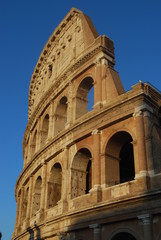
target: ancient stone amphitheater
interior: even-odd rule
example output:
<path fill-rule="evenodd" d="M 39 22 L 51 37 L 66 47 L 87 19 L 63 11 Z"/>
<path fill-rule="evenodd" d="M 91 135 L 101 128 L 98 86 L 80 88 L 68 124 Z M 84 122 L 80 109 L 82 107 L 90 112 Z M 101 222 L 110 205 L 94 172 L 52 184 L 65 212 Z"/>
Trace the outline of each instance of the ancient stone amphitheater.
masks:
<path fill-rule="evenodd" d="M 17 211 L 15 227 L 12 239 L 40 239 L 55 240 L 59 239 L 84 240 L 150 240 L 154 239 L 161 240 L 161 93 L 150 84 L 140 82 L 133 86 L 130 91 L 125 92 L 118 74 L 114 69 L 115 61 L 113 41 L 105 36 L 99 36 L 89 17 L 73 7 L 52 34 L 41 53 L 32 76 L 29 89 L 29 102 L 28 123 L 24 135 L 23 146 L 24 166 L 16 184 L 15 194 L 17 203 Z"/>

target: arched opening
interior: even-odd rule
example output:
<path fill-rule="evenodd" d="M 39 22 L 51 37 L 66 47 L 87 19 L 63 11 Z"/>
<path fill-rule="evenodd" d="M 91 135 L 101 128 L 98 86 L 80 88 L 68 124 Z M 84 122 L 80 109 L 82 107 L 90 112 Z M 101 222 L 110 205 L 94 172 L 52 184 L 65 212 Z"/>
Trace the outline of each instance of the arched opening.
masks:
<path fill-rule="evenodd" d="M 49 122 L 49 116 L 50 115 L 46 114 L 43 120 L 43 122 L 41 132 L 41 147 L 44 143 L 45 144 L 46 141 L 48 137 Z"/>
<path fill-rule="evenodd" d="M 41 188 L 42 180 L 41 176 L 39 176 L 36 181 L 35 184 L 33 196 L 33 200 L 32 204 L 33 208 L 32 211 L 32 215 L 35 215 L 36 213 L 40 208 L 41 192 Z"/>
<path fill-rule="evenodd" d="M 94 86 L 92 86 L 88 93 L 87 98 L 88 103 L 87 104 L 87 108 L 89 112 L 93 110 L 94 102 Z"/>
<path fill-rule="evenodd" d="M 159 125 L 161 128 L 161 107 L 160 107 L 158 112 L 159 120 Z"/>
<path fill-rule="evenodd" d="M 32 142 L 31 147 L 32 156 L 35 152 L 36 150 L 37 134 L 37 130 L 35 130 Z"/>
<path fill-rule="evenodd" d="M 80 84 L 77 91 L 76 98 L 76 119 L 82 116 L 88 112 L 89 111 L 93 109 L 94 99 L 94 94 L 93 79 L 90 77 L 86 77 Z"/>
<path fill-rule="evenodd" d="M 117 234 L 111 239 L 114 240 L 126 240 L 124 239 L 129 240 L 136 240 L 136 238 L 134 236 L 127 232 L 122 232 Z"/>
<path fill-rule="evenodd" d="M 29 138 L 31 137 L 28 137 L 25 145 L 24 152 L 24 166 L 27 164 L 29 160 L 28 156 L 29 148 L 28 150 L 29 146 Z"/>
<path fill-rule="evenodd" d="M 92 164 L 91 160 L 89 160 L 87 165 L 86 174 L 86 195 L 92 187 L 92 171 L 91 162 Z"/>
<path fill-rule="evenodd" d="M 161 147 L 158 146 L 161 146 L 161 128 L 156 125 L 153 125 L 151 133 L 152 145 L 152 149 L 153 161 L 153 165 L 155 173 L 157 173 L 161 172 Z"/>
<path fill-rule="evenodd" d="M 58 163 L 56 163 L 52 168 L 50 174 L 50 178 L 48 184 L 48 203 L 47 201 L 48 206 L 46 207 L 50 208 L 55 206 L 61 199 L 62 182 L 62 169 L 60 164 Z"/>
<path fill-rule="evenodd" d="M 121 183 L 133 180 L 135 176 L 134 157 L 133 151 L 132 138 L 130 134 L 124 131 L 120 131 L 113 135 L 108 142 L 106 148 L 106 183 L 110 186 Z"/>
<path fill-rule="evenodd" d="M 28 202 L 29 188 L 27 188 L 25 194 L 23 202 L 23 218 L 22 216 L 23 220 L 26 218 L 27 210 Z"/>
<path fill-rule="evenodd" d="M 62 97 L 57 107 L 55 114 L 55 135 L 59 133 L 59 132 L 65 128 L 65 124 L 67 123 L 67 97 L 63 96 L 65 97 Z"/>
<path fill-rule="evenodd" d="M 48 77 L 49 79 L 52 75 L 53 66 L 54 65 L 50 64 L 48 66 Z"/>
<path fill-rule="evenodd" d="M 18 209 L 16 217 L 17 221 L 16 219 L 17 223 L 17 225 L 21 224 L 20 221 L 21 217 L 21 213 L 20 208 L 21 210 L 21 203 L 22 205 L 21 200 L 21 188 L 18 192 L 18 201 L 17 205 Z"/>
<path fill-rule="evenodd" d="M 75 198 L 77 197 L 88 193 L 92 186 L 92 162 L 91 160 L 92 156 L 89 150 L 85 148 L 83 148 L 79 150 L 74 157 L 72 165 L 71 174 L 71 198 Z"/>
<path fill-rule="evenodd" d="M 127 181 L 134 180 L 135 174 L 134 167 L 133 146 L 131 142 L 126 142 L 122 147 L 120 151 L 120 155 L 119 156 L 120 160 L 119 164 L 120 170 L 120 183 L 126 182 Z"/>

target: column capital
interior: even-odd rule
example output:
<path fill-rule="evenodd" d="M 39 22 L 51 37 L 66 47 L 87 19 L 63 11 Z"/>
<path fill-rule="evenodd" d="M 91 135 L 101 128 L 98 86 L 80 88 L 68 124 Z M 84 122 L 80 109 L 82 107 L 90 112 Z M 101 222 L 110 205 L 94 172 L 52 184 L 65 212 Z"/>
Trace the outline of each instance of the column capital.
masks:
<path fill-rule="evenodd" d="M 91 135 L 95 135 L 101 133 L 101 131 L 97 129 L 94 129 L 91 134 Z"/>
<path fill-rule="evenodd" d="M 133 117 L 143 116 L 143 114 L 142 110 L 136 110 L 136 108 L 133 114 Z"/>
<path fill-rule="evenodd" d="M 66 232 L 61 232 L 57 233 L 57 235 L 59 238 L 59 240 L 66 240 L 67 234 Z"/>
<path fill-rule="evenodd" d="M 152 218 L 151 214 L 141 214 L 143 215 L 139 215 L 138 218 L 138 219 L 142 221 L 144 225 L 148 225 L 151 224 L 152 220 Z"/>
<path fill-rule="evenodd" d="M 65 151 L 69 149 L 69 147 L 68 146 L 64 146 L 62 149 L 62 151 Z"/>
<path fill-rule="evenodd" d="M 97 224 L 91 224 L 90 223 L 89 228 L 94 229 L 98 229 L 96 228 L 100 229 L 101 227 L 101 225 L 96 223 Z"/>
<path fill-rule="evenodd" d="M 133 115 L 135 117 L 142 115 L 144 116 L 148 116 L 149 117 L 151 112 L 152 113 L 153 113 L 153 109 L 148 105 L 147 104 L 143 104 L 135 108 Z"/>
<path fill-rule="evenodd" d="M 101 229 L 101 225 L 99 224 L 93 224 L 89 225 L 89 228 L 93 229 L 94 236 L 94 240 L 100 239 L 99 236 L 100 238 Z"/>
<path fill-rule="evenodd" d="M 95 63 L 95 66 L 100 65 L 101 65 L 102 61 L 102 59 L 101 58 L 97 58 L 94 63 Z"/>

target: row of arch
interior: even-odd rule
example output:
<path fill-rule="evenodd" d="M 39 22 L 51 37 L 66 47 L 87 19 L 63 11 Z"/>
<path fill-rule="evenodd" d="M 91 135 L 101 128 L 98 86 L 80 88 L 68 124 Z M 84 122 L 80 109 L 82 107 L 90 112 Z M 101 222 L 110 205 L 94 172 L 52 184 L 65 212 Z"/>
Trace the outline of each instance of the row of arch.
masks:
<path fill-rule="evenodd" d="M 108 170 L 107 168 L 106 174 L 108 174 L 110 169 L 111 173 L 107 177 L 107 184 L 110 186 L 129 181 L 134 180 L 135 176 L 134 156 L 132 143 L 133 139 L 129 133 L 124 131 L 121 131 L 114 134 L 110 139 L 107 144 L 105 152 L 105 159 Z M 93 169 L 93 158 L 92 154 L 90 150 L 86 148 L 81 148 L 75 153 L 70 169 L 70 174 L 71 178 L 69 182 L 70 186 L 70 198 L 73 199 L 78 197 L 89 193 L 92 186 L 92 177 L 93 171 L 98 171 L 95 169 Z M 51 168 L 47 185 L 47 203 L 46 208 L 48 209 L 56 206 L 62 197 L 62 187 L 65 173 L 62 166 L 60 162 L 56 162 Z M 43 188 L 42 187 L 42 178 L 40 174 L 35 181 L 33 189 L 32 198 L 32 215 L 33 217 L 40 208 L 40 206 Z M 29 195 L 29 186 L 24 193 L 23 206 L 23 219 L 27 218 L 26 217 Z"/>
<path fill-rule="evenodd" d="M 93 109 L 94 99 L 94 82 L 92 78 L 90 77 L 85 77 L 81 82 L 78 87 L 76 95 L 75 114 L 75 119 L 77 119 Z M 54 114 L 54 136 L 55 136 L 64 129 L 66 125 L 69 121 L 68 116 L 68 100 L 66 96 L 63 96 L 58 103 Z M 32 154 L 34 154 L 36 150 L 36 147 L 38 139 L 40 136 L 40 146 L 43 146 L 46 142 L 48 138 L 49 128 L 49 123 L 50 117 L 48 113 L 44 116 L 42 123 L 42 125 L 40 131 L 40 135 L 39 137 L 38 135 L 38 131 L 37 127 L 33 132 L 32 135 L 31 146 L 32 150 Z"/>

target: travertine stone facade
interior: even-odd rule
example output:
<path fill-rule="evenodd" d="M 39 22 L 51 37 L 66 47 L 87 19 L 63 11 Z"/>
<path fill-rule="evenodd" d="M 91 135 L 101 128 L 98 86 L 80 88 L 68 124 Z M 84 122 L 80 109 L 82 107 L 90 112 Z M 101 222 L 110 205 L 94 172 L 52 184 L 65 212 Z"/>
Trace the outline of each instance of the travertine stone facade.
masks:
<path fill-rule="evenodd" d="M 29 94 L 29 104 L 28 123 L 25 131 L 23 143 L 24 165 L 23 170 L 17 181 L 15 193 L 17 204 L 17 211 L 15 227 L 12 239 L 41 239 L 56 240 L 60 239 L 83 240 L 119 240 L 123 239 L 136 240 L 161 240 L 161 107 L 161 93 L 150 84 L 139 82 L 130 91 L 125 92 L 118 74 L 114 69 L 115 61 L 113 41 L 105 36 L 99 36 L 90 19 L 79 10 L 72 8 L 50 37 L 40 56 L 31 79 Z M 93 97 L 93 109 L 89 111 L 88 103 Z M 89 99 L 89 93 L 94 92 Z"/>

